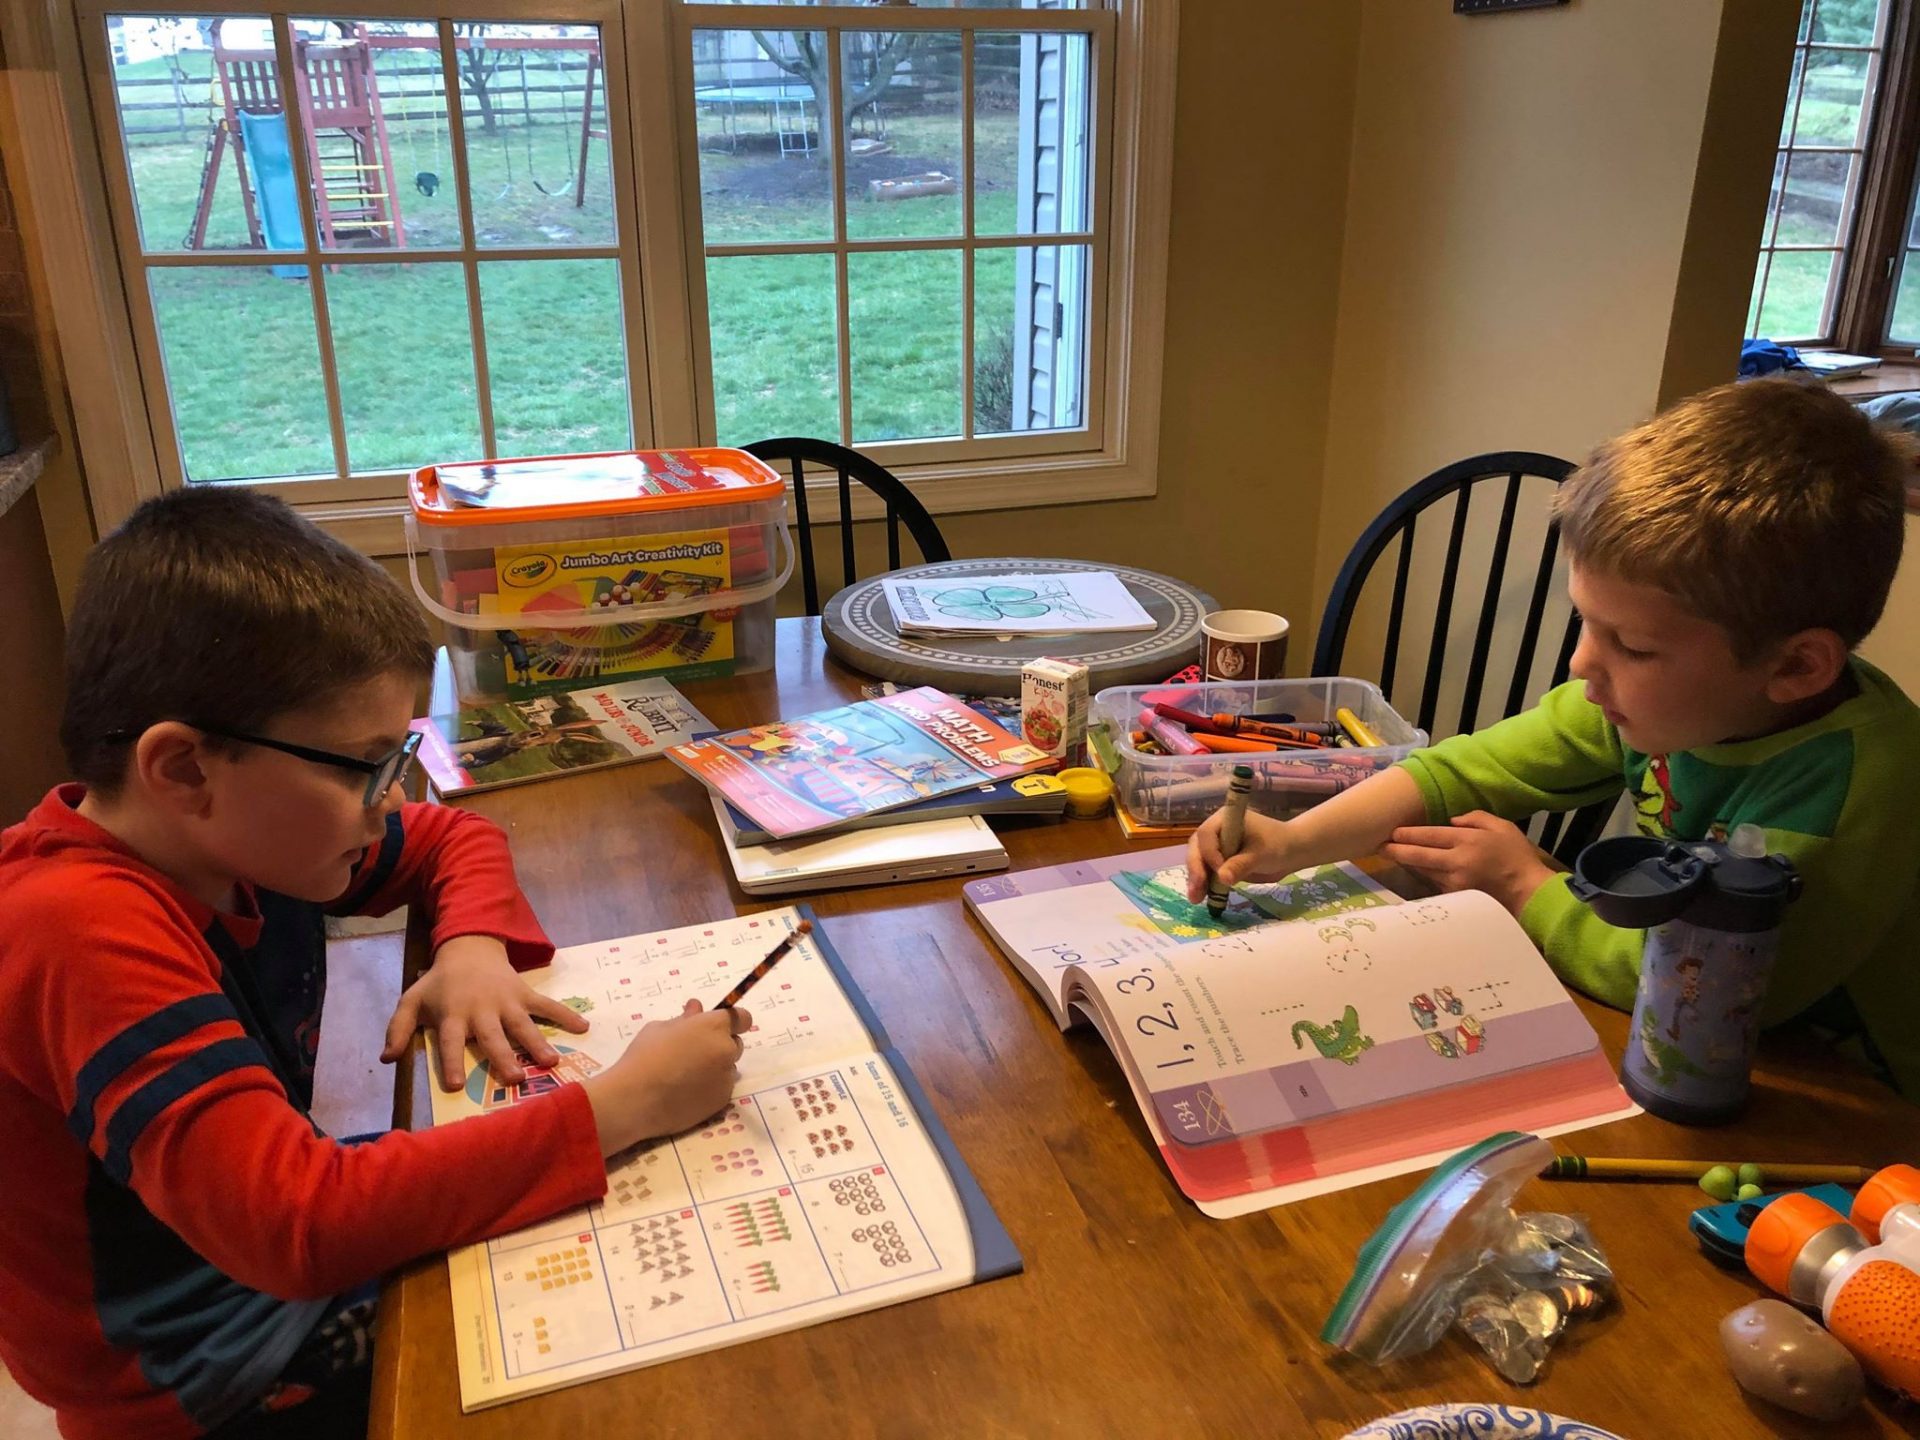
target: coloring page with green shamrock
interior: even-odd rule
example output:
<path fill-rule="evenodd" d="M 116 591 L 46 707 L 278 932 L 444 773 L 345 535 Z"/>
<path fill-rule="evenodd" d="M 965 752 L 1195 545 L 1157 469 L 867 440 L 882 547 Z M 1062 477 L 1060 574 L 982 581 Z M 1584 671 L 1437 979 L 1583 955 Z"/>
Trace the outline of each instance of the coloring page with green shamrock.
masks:
<path fill-rule="evenodd" d="M 942 575 L 908 579 L 885 578 L 881 582 L 901 634 L 939 635 L 998 634 L 1072 634 L 1152 630 L 1156 623 L 1117 575 L 1107 571 L 1080 571 L 1038 575 Z"/>

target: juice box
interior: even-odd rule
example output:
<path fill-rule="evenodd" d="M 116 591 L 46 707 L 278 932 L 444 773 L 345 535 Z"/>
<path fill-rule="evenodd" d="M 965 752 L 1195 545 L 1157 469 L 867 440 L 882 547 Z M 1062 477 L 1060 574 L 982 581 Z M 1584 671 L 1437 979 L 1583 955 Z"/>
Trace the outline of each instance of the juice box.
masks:
<path fill-rule="evenodd" d="M 1086 738 L 1089 697 L 1089 668 L 1082 663 L 1042 656 L 1023 667 L 1021 689 L 1021 720 L 1023 737 L 1037 749 L 1070 765 L 1082 763 Z"/>

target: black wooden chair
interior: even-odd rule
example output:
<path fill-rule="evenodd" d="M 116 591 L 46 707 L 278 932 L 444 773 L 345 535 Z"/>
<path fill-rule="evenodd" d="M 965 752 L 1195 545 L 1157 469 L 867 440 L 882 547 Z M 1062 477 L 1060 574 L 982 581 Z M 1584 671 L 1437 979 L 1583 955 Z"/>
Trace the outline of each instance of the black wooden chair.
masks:
<path fill-rule="evenodd" d="M 1557 648 L 1549 678 L 1541 691 L 1532 689 L 1558 556 L 1558 523 L 1548 523 L 1533 568 L 1528 604 L 1504 695 L 1486 687 L 1501 596 L 1510 578 L 1524 578 L 1528 556 L 1514 553 L 1515 519 L 1525 489 L 1555 489 L 1575 468 L 1570 462 L 1535 452 L 1514 451 L 1476 455 L 1432 473 L 1391 502 L 1355 543 L 1334 582 L 1316 644 L 1312 675 L 1341 674 L 1350 630 L 1371 573 L 1390 545 L 1398 543 L 1379 677 L 1382 692 L 1394 697 L 1399 662 L 1418 520 L 1430 509 L 1452 499 L 1444 561 L 1412 719 L 1423 730 L 1435 735 L 1443 683 L 1458 674 L 1449 645 L 1472 504 L 1482 485 L 1500 496 L 1497 521 L 1485 504 L 1480 517 L 1496 525 L 1462 685 L 1458 723 L 1443 733 L 1463 733 L 1521 711 L 1546 690 L 1565 682 L 1578 635 L 1578 618 L 1570 608 L 1559 634 L 1545 638 Z M 1615 803 L 1607 800 L 1572 812 L 1539 817 L 1536 842 L 1567 864 L 1601 831 Z M 1498 703 L 1497 713 L 1482 714 L 1486 703 Z"/>
<path fill-rule="evenodd" d="M 744 447 L 750 454 L 791 475 L 795 512 L 795 543 L 798 550 L 806 614 L 817 615 L 821 610 L 804 465 L 811 464 L 839 474 L 839 527 L 843 587 L 856 579 L 851 485 L 856 481 L 879 496 L 885 505 L 889 570 L 901 568 L 900 529 L 903 523 L 927 563 L 944 562 L 953 557 L 938 527 L 922 502 L 892 472 L 855 450 L 826 441 L 799 436 L 762 440 Z"/>

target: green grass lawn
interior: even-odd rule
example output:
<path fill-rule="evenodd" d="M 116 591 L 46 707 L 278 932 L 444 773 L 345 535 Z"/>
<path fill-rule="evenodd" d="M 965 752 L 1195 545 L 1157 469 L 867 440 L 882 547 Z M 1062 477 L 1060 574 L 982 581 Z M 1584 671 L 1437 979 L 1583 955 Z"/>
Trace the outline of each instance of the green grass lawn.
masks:
<path fill-rule="evenodd" d="M 617 223 L 603 142 L 591 143 L 585 206 L 572 203 L 579 123 L 483 128 L 467 102 L 475 231 L 484 246 L 551 247 L 554 259 L 482 262 L 480 285 L 499 453 L 524 454 L 619 448 L 631 443 L 618 275 L 612 261 L 566 259 L 569 244 L 612 244 Z M 207 479 L 330 472 L 332 464 L 310 284 L 259 268 L 210 265 L 150 272 L 167 375 L 190 476 Z M 458 263 L 335 266 L 324 278 L 353 470 L 400 468 L 479 454 L 481 442 L 466 289 Z M 713 256 L 706 265 L 715 411 L 723 444 L 789 433 L 838 436 L 840 409 L 833 264 L 825 255 Z M 848 299 L 855 441 L 958 434 L 962 418 L 962 251 L 955 249 L 850 257 Z M 764 119 L 745 114 L 729 151 L 702 119 L 701 181 L 705 233 L 712 244 L 822 237 L 827 226 L 827 158 L 780 155 Z M 957 115 L 890 117 L 887 154 L 849 158 L 849 234 L 865 237 L 956 237 L 963 220 L 959 196 L 942 195 L 887 202 L 866 199 L 868 178 L 960 168 Z M 458 241 L 458 212 L 447 127 L 390 103 L 387 114 L 409 254 Z M 128 147 L 139 221 L 147 248 L 177 249 L 191 225 L 205 157 L 205 135 L 149 136 Z M 1014 314 L 1014 251 L 979 252 L 975 270 L 976 385 L 981 397 L 1005 394 Z M 976 135 L 976 226 L 980 234 L 1013 233 L 1015 118 L 983 112 Z M 216 184 L 207 238 L 209 251 L 250 243 L 231 157 Z M 430 197 L 414 184 L 420 171 L 442 181 Z"/>

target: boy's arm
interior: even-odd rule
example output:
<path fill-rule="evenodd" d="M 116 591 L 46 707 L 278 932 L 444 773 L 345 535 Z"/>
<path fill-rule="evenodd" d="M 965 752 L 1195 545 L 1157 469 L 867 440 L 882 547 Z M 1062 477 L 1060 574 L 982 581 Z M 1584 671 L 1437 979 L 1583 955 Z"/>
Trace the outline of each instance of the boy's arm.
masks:
<path fill-rule="evenodd" d="M 1226 884 L 1275 879 L 1316 865 L 1351 859 L 1376 851 L 1399 829 L 1425 823 L 1438 825 L 1478 809 L 1515 820 L 1541 810 L 1572 809 L 1617 793 L 1623 783 L 1622 755 L 1617 736 L 1597 708 L 1585 700 L 1578 681 L 1556 688 L 1535 709 L 1475 733 L 1442 741 L 1284 823 L 1248 814 L 1243 847 L 1236 860 L 1222 860 L 1219 844 L 1220 813 L 1207 819 L 1188 845 L 1189 897 L 1197 903 L 1213 872 Z"/>
<path fill-rule="evenodd" d="M 1225 885 L 1276 880 L 1301 870 L 1369 854 L 1378 849 L 1397 828 L 1417 822 L 1425 812 L 1418 787 L 1407 773 L 1395 768 L 1376 773 L 1358 785 L 1320 803 L 1293 820 L 1283 822 L 1251 812 L 1245 813 L 1241 848 L 1230 858 L 1222 856 L 1220 836 L 1224 810 L 1209 817 L 1190 839 L 1187 858 L 1189 900 L 1198 904 L 1207 891 L 1209 876 L 1215 876 Z"/>
<path fill-rule="evenodd" d="M 88 912 L 111 918 L 76 936 L 49 922 L 42 945 L 23 942 L 8 957 L 34 976 L 22 999 L 34 1005 L 45 1048 L 45 1091 L 111 1178 L 134 1189 L 152 1212 L 220 1270 L 255 1288 L 287 1298 L 324 1296 L 355 1286 L 414 1256 L 475 1241 L 594 1200 L 605 1192 L 605 1173 L 593 1101 L 579 1084 L 474 1119 L 349 1145 L 325 1137 L 290 1103 L 261 1050 L 214 982 L 189 930 L 135 883 L 118 879 L 89 887 Z"/>
<path fill-rule="evenodd" d="M 345 895 L 328 907 L 333 914 L 385 914 L 407 902 L 425 902 L 433 915 L 432 945 L 436 953 L 449 939 L 464 935 L 488 935 L 500 940 L 514 969 L 532 969 L 549 963 L 554 951 L 517 884 L 505 834 L 489 820 L 455 806 L 408 803 L 388 817 L 385 837 L 364 856 Z"/>
<path fill-rule="evenodd" d="M 1400 765 L 1419 785 L 1429 823 L 1440 824 L 1477 809 L 1516 821 L 1538 812 L 1571 810 L 1616 795 L 1624 784 L 1624 758 L 1618 735 L 1597 706 L 1585 699 L 1582 682 L 1570 681 L 1549 692 L 1535 708 L 1468 735 L 1456 736 L 1408 756 Z"/>

